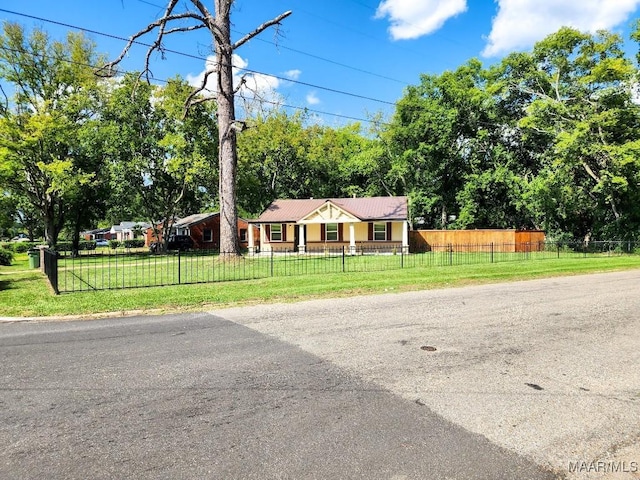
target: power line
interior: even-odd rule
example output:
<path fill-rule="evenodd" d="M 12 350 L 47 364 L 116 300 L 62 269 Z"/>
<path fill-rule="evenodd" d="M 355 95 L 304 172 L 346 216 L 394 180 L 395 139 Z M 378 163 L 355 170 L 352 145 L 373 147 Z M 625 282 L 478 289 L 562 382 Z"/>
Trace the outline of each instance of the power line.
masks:
<path fill-rule="evenodd" d="M 262 42 L 277 46 L 279 48 L 303 55 L 312 58 L 336 65 L 345 68 L 352 70 L 372 76 L 402 84 L 403 85 L 408 86 L 409 84 L 403 81 L 386 76 L 348 65 L 329 59 L 289 47 L 279 45 L 274 42 L 260 38 L 259 37 L 254 39 Z M 240 32 L 236 31 L 236 33 L 242 33 Z"/>
<path fill-rule="evenodd" d="M 257 75 L 265 75 L 279 80 L 334 93 L 392 106 L 395 106 L 395 102 L 391 102 L 353 93 L 292 79 L 255 70 L 238 67 L 233 67 L 240 71 Z M 82 31 L 127 42 L 127 38 L 66 23 L 22 13 L 8 10 L 0 8 L 0 12 L 3 12 L 32 19 Z M 164 52 L 172 53 L 206 62 L 207 58 L 178 51 L 169 49 L 163 49 Z M 133 43 L 149 48 L 153 45 L 137 41 Z"/>
<path fill-rule="evenodd" d="M 251 40 L 254 40 L 273 45 L 281 49 L 286 50 L 321 61 L 369 75 L 401 84 L 406 86 L 410 85 L 407 82 L 394 78 L 349 65 L 326 58 L 318 55 L 282 45 L 277 44 L 276 42 L 270 41 L 260 37 L 257 37 Z M 136 0 L 140 3 L 163 9 L 164 7 L 154 3 L 144 0 Z M 232 29 L 233 32 L 238 34 L 244 36 L 246 32 L 241 32 Z"/>
<path fill-rule="evenodd" d="M 260 99 L 259 102 L 292 109 L 324 115 L 330 116 L 342 119 L 368 123 L 386 124 L 385 122 L 375 121 L 367 119 L 317 110 L 306 107 L 285 104 L 280 102 L 271 101 L 264 99 Z M 0 50 L 22 54 L 27 54 L 35 58 L 39 57 L 43 59 L 47 58 L 51 58 L 51 56 L 41 52 L 26 51 L 8 47 L 0 46 Z M 98 70 L 99 66 L 84 63 L 64 58 L 58 58 L 58 60 L 74 65 L 85 67 L 94 70 Z M 120 75 L 127 74 L 139 73 L 139 72 L 120 70 L 116 72 Z M 169 80 L 154 77 L 153 80 L 160 83 L 169 83 Z"/>
<path fill-rule="evenodd" d="M 278 102 L 266 100 L 261 100 L 261 102 L 269 104 L 276 106 L 280 106 L 284 108 L 290 108 L 304 111 L 321 115 L 327 115 L 337 117 L 342 119 L 351 120 L 359 122 L 374 123 L 374 124 L 391 125 L 390 123 L 376 120 L 365 119 L 351 116 L 326 112 L 306 107 L 294 106 Z"/>

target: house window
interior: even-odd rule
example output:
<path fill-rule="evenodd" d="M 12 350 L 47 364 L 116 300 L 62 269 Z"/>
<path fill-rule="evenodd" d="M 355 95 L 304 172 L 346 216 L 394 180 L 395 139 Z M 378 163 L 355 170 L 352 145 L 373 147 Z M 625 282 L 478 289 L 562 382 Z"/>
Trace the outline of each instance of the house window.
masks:
<path fill-rule="evenodd" d="M 326 224 L 326 241 L 338 241 L 338 224 L 336 223 L 330 223 Z"/>
<path fill-rule="evenodd" d="M 282 241 L 282 225 L 280 224 L 272 224 L 270 227 L 270 241 L 273 242 L 278 242 Z"/>
<path fill-rule="evenodd" d="M 240 242 L 247 242 L 247 229 L 240 229 Z"/>
<path fill-rule="evenodd" d="M 206 242 L 212 242 L 213 240 L 213 234 L 212 229 L 204 229 L 203 232 L 203 241 Z"/>
<path fill-rule="evenodd" d="M 386 223 L 374 223 L 374 241 L 385 241 L 387 237 L 386 234 L 386 230 L 387 226 Z"/>

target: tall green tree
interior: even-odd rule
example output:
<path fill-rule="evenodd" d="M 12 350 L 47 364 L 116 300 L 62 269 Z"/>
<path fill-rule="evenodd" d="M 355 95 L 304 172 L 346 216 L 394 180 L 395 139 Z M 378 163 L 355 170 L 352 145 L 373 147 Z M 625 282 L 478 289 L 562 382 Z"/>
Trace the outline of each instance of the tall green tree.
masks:
<path fill-rule="evenodd" d="M 110 139 L 108 153 L 111 163 L 112 185 L 124 194 L 124 200 L 135 202 L 137 196 L 145 219 L 155 226 L 161 221 L 162 227 L 156 233 L 169 232 L 176 216 L 191 212 L 189 207 L 194 207 L 194 199 L 205 192 L 215 190 L 217 137 L 216 124 L 211 122 L 215 112 L 210 104 L 195 105 L 184 117 L 184 103 L 191 90 L 185 82 L 179 79 L 170 80 L 166 86 L 158 87 L 140 81 L 138 75 L 128 74 L 112 92 L 104 114 L 104 126 Z M 163 234 L 165 246 L 169 235 Z"/>
<path fill-rule="evenodd" d="M 385 181 L 389 194 L 407 194 L 411 196 L 413 217 L 423 217 L 426 228 L 446 228 L 452 217 L 458 215 L 458 195 L 464 188 L 467 176 L 473 173 L 477 157 L 490 154 L 485 144 L 490 138 L 490 131 L 493 122 L 492 113 L 492 99 L 485 89 L 485 73 L 479 60 L 471 60 L 465 65 L 452 72 L 446 72 L 441 75 L 422 75 L 420 85 L 408 87 L 402 99 L 398 102 L 395 114 L 390 125 L 381 135 L 386 151 L 386 164 L 383 168 L 387 173 Z"/>
<path fill-rule="evenodd" d="M 238 146 L 239 164 L 238 199 L 239 209 L 249 215 L 257 215 L 276 198 L 328 198 L 365 192 L 374 193 L 369 187 L 368 174 L 376 169 L 363 166 L 364 162 L 358 155 L 373 142 L 361 135 L 359 125 L 355 124 L 335 129 L 308 123 L 305 115 L 300 113 L 289 115 L 285 112 L 275 111 L 257 117 L 248 123 L 248 127 L 239 138 Z"/>
<path fill-rule="evenodd" d="M 82 124 L 81 128 L 77 130 L 71 150 L 74 160 L 74 168 L 76 172 L 85 172 L 78 178 L 73 178 L 66 187 L 65 196 L 65 201 L 68 207 L 68 213 L 66 217 L 66 223 L 71 239 L 73 255 L 78 253 L 80 245 L 80 235 L 83 230 L 95 228 L 98 221 L 103 218 L 106 212 L 110 195 L 109 168 L 108 158 L 106 153 L 108 139 L 103 128 L 101 115 L 102 105 L 97 108 L 96 115 Z"/>
<path fill-rule="evenodd" d="M 375 184 L 377 177 L 377 171 L 370 168 L 371 164 L 370 159 L 367 155 L 372 147 L 378 141 L 364 136 L 359 123 L 355 123 L 335 128 L 314 125 L 307 129 L 310 143 L 307 153 L 309 168 L 311 175 L 311 185 L 312 196 L 319 198 L 351 196 L 373 196 L 379 194 Z"/>
<path fill-rule="evenodd" d="M 17 210 L 16 199 L 7 193 L 0 194 L 0 239 L 7 239 L 11 238 L 16 230 Z"/>
<path fill-rule="evenodd" d="M 545 146 L 539 171 L 525 195 L 531 203 L 539 207 L 537 214 L 542 225 L 550 231 L 566 232 L 587 242 L 593 236 L 604 238 L 623 238 L 640 227 L 640 211 L 637 207 L 640 158 L 637 154 L 640 123 L 640 110 L 632 95 L 635 70 L 631 61 L 625 57 L 621 37 L 604 31 L 591 35 L 569 28 L 563 28 L 535 45 L 531 53 L 506 57 L 501 67 L 505 75 L 503 94 L 521 99 L 523 106 L 519 126 L 527 136 L 538 138 L 539 145 Z"/>
<path fill-rule="evenodd" d="M 250 215 L 259 214 L 272 201 L 277 198 L 303 198 L 311 196 L 310 184 L 311 180 L 305 156 L 308 145 L 302 115 L 298 114 L 290 116 L 283 112 L 274 111 L 257 117 L 250 122 L 247 129 L 240 136 L 238 146 L 239 171 L 238 176 L 238 202 L 240 209 Z"/>
<path fill-rule="evenodd" d="M 94 165 L 80 162 L 77 147 L 82 130 L 92 119 L 97 103 L 98 85 L 92 69 L 100 60 L 96 54 L 94 45 L 81 34 L 69 34 L 64 41 L 51 41 L 44 31 L 37 29 L 28 34 L 21 26 L 13 23 L 4 23 L 0 43 L 0 77 L 13 89 L 13 96 L 0 112 L 0 177 L 5 188 L 24 199 L 39 215 L 44 227 L 45 239 L 49 245 L 54 246 L 73 205 L 70 199 L 91 190 L 96 177 Z"/>

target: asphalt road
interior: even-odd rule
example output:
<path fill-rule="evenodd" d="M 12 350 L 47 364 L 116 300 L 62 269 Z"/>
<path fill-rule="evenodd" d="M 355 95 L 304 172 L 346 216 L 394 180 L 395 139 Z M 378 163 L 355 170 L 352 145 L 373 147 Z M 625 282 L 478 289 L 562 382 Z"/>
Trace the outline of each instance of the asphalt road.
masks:
<path fill-rule="evenodd" d="M 555 479 L 554 471 L 572 478 L 638 478 L 633 465 L 640 462 L 640 375 L 637 368 L 640 358 L 640 271 L 495 285 L 239 308 L 199 314 L 51 323 L 0 324 L 0 479 L 61 478 L 388 479 Z M 625 469 L 612 477 L 604 468 Z M 582 465 L 583 472 L 567 473 L 572 466 Z"/>

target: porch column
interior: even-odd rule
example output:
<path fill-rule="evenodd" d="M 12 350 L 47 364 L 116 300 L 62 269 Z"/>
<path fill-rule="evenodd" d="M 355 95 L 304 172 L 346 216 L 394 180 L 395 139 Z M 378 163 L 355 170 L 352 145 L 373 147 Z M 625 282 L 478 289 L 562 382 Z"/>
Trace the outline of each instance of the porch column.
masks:
<path fill-rule="evenodd" d="M 409 253 L 409 236 L 408 223 L 407 221 L 403 221 L 402 243 L 402 249 L 403 253 Z"/>
<path fill-rule="evenodd" d="M 253 224 L 249 223 L 248 224 L 248 251 L 250 255 L 254 255 L 256 251 L 255 245 Z"/>
<path fill-rule="evenodd" d="M 260 248 L 261 252 L 268 251 L 272 250 L 271 249 L 271 245 L 267 243 L 266 238 L 266 229 L 265 224 L 260 224 Z"/>
<path fill-rule="evenodd" d="M 302 224 L 298 224 L 298 234 L 299 240 L 298 249 L 298 253 L 305 253 L 306 251 L 305 227 L 306 226 Z"/>
<path fill-rule="evenodd" d="M 356 254 L 355 231 L 355 224 L 353 223 L 349 223 L 349 241 L 350 239 L 349 248 L 349 252 L 352 256 Z"/>

